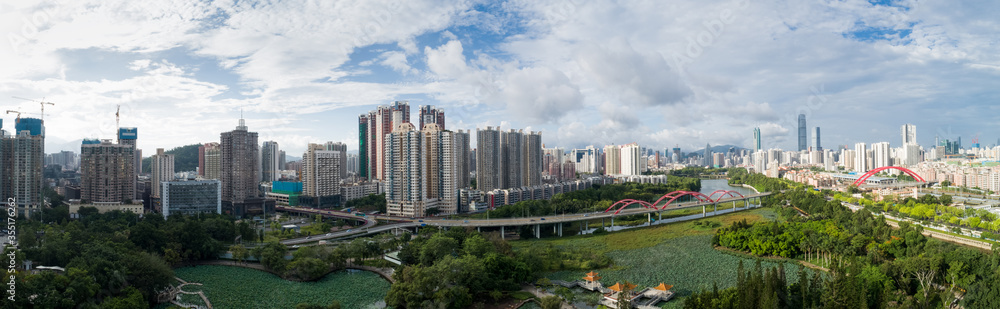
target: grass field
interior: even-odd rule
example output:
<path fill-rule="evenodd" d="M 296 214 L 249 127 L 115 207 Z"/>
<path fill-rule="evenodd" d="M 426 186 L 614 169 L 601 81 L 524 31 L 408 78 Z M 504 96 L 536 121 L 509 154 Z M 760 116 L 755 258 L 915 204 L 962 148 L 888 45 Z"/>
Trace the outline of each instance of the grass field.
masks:
<path fill-rule="evenodd" d="M 756 260 L 712 249 L 711 238 L 717 228 L 745 219 L 749 222 L 756 222 L 776 219 L 777 215 L 769 209 L 756 209 L 751 211 L 741 212 L 674 224 L 629 230 L 601 235 L 589 235 L 539 240 L 534 242 L 545 242 L 558 247 L 589 247 L 606 254 L 615 262 L 609 269 L 596 269 L 603 278 L 602 282 L 607 285 L 626 280 L 644 287 L 656 286 L 661 282 L 675 286 L 674 290 L 681 299 L 670 301 L 670 307 L 682 305 L 683 297 L 703 288 L 710 289 L 715 282 L 721 289 L 735 285 L 738 263 L 742 260 L 746 269 L 753 269 Z M 547 278 L 570 281 L 577 280 L 583 277 L 586 271 L 564 271 L 547 274 Z M 786 263 L 786 275 L 790 283 L 798 280 L 798 265 Z M 777 266 L 779 262 L 765 260 L 761 263 L 763 267 Z M 514 248 L 529 245 L 531 241 L 514 242 Z"/>
<path fill-rule="evenodd" d="M 176 276 L 189 282 L 202 283 L 200 290 L 204 292 L 214 308 L 224 309 L 231 308 L 293 308 L 300 303 L 328 305 L 334 300 L 340 301 L 343 308 L 377 308 L 384 307 L 383 300 L 389 289 L 390 284 L 378 275 L 370 272 L 360 271 L 342 271 L 333 273 L 315 282 L 294 282 L 285 280 L 265 272 L 238 267 L 205 265 L 207 266 L 187 267 L 175 269 Z M 199 287 L 186 287 L 184 291 L 196 291 Z"/>

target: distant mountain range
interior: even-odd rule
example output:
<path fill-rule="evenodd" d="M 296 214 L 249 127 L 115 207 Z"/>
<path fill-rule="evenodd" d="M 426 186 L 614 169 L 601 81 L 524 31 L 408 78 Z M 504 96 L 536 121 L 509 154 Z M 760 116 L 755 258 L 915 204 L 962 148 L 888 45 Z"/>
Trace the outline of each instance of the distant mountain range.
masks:
<path fill-rule="evenodd" d="M 736 151 L 747 148 L 744 148 L 739 146 L 729 145 L 721 145 L 717 146 L 711 146 L 711 152 L 715 152 L 724 153 L 728 152 L 730 148 L 734 149 L 734 151 Z M 703 154 L 706 148 L 702 148 L 693 152 L 699 154 Z M 691 152 L 684 152 L 687 153 L 693 153 Z"/>

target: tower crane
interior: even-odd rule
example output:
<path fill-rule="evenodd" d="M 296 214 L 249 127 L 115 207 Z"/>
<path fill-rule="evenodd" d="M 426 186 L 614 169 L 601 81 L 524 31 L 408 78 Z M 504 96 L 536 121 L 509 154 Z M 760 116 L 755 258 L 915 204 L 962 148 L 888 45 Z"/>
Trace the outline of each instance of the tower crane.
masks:
<path fill-rule="evenodd" d="M 12 95 L 13 98 L 30 101 L 36 102 L 40 104 L 41 108 L 41 120 L 45 121 L 44 120 L 44 111 L 45 105 L 56 105 L 53 103 L 44 101 L 44 97 L 41 101 L 37 100 L 29 99 L 21 97 L 13 96 Z"/>

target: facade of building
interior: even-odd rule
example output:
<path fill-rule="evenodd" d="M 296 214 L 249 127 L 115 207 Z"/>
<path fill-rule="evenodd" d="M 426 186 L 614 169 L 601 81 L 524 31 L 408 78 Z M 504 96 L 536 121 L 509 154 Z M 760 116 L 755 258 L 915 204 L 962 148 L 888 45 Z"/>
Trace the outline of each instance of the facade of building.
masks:
<path fill-rule="evenodd" d="M 757 151 L 762 150 L 761 141 L 761 134 L 760 129 L 759 127 L 755 127 L 753 131 L 754 137 L 754 149 L 752 150 Z"/>
<path fill-rule="evenodd" d="M 466 130 L 459 130 L 454 133 L 455 139 L 454 143 L 456 167 L 456 183 L 459 188 L 465 188 L 470 187 L 471 164 L 470 143 L 470 131 Z"/>
<path fill-rule="evenodd" d="M 30 218 L 41 211 L 44 202 L 42 194 L 43 182 L 43 170 L 45 161 L 44 146 L 44 125 L 40 119 L 30 118 L 17 118 L 13 136 L 4 136 L 0 145 L 1 159 L 3 166 L 0 175 L 2 186 L 1 190 L 8 203 L 13 197 L 18 215 Z"/>
<path fill-rule="evenodd" d="M 82 202 L 89 203 L 124 203 L 133 199 L 136 195 L 136 188 L 134 162 L 135 148 L 128 144 L 115 144 L 108 140 L 84 140 L 81 147 L 81 189 L 80 194 Z"/>
<path fill-rule="evenodd" d="M 279 180 L 281 167 L 280 166 L 280 151 L 279 144 L 274 141 L 264 141 L 260 149 L 261 175 L 260 182 L 264 182 L 268 183 Z"/>
<path fill-rule="evenodd" d="M 338 156 L 340 161 L 339 166 L 339 179 L 348 179 L 348 164 L 347 145 L 343 143 L 339 142 L 327 142 L 324 146 L 327 151 L 332 151 L 340 153 Z"/>
<path fill-rule="evenodd" d="M 820 127 L 816 127 L 814 128 L 813 143 L 813 149 L 811 150 L 817 151 L 821 151 L 823 150 L 821 144 L 821 138 Z"/>
<path fill-rule="evenodd" d="M 174 163 L 174 155 L 170 154 L 165 154 L 163 148 L 158 148 L 156 155 L 151 156 L 151 174 L 152 198 L 162 198 L 161 192 L 162 186 L 159 184 L 165 182 L 173 181 L 175 169 Z"/>
<path fill-rule="evenodd" d="M 221 179 L 220 171 L 221 167 L 221 148 L 219 143 L 213 142 L 203 144 L 204 150 L 204 160 L 205 164 L 203 178 L 206 179 Z"/>
<path fill-rule="evenodd" d="M 440 130 L 436 124 L 426 124 L 424 130 L 416 131 L 412 124 L 404 123 L 397 126 L 395 130 L 389 135 L 385 146 L 388 177 L 385 184 L 388 215 L 419 217 L 427 215 L 429 210 L 433 209 L 442 214 L 452 214 L 457 212 L 458 206 L 457 201 L 458 193 L 453 132 Z"/>
<path fill-rule="evenodd" d="M 377 182 L 363 182 L 359 183 L 348 184 L 341 186 L 340 193 L 345 202 L 366 197 L 372 194 L 382 194 L 386 192 L 383 183 Z"/>
<path fill-rule="evenodd" d="M 616 145 L 608 145 L 604 147 L 605 163 L 604 175 L 617 175 L 621 174 L 621 148 Z"/>
<path fill-rule="evenodd" d="M 408 101 L 396 101 L 388 106 L 380 106 L 375 110 L 359 116 L 359 149 L 359 153 L 367 157 L 360 163 L 366 167 L 365 171 L 359 173 L 368 180 L 381 180 L 385 179 L 384 152 L 385 136 L 391 132 L 397 123 L 409 123 L 410 115 L 410 110 Z"/>
<path fill-rule="evenodd" d="M 200 180 L 196 181 L 172 181 L 162 182 L 160 192 L 162 192 L 161 204 L 163 217 L 167 217 L 173 214 L 183 214 L 192 215 L 202 213 L 213 213 L 222 214 L 221 183 L 219 180 Z"/>
<path fill-rule="evenodd" d="M 309 144 L 306 151 L 303 155 L 302 173 L 301 176 L 303 184 L 303 195 L 313 197 L 326 197 L 340 194 L 340 187 L 342 166 L 343 152 L 339 151 L 328 150 L 327 145 L 317 144 Z"/>
<path fill-rule="evenodd" d="M 523 166 L 521 174 L 523 178 L 522 183 L 525 186 L 536 186 L 542 184 L 542 171 L 546 168 L 543 164 L 543 158 L 542 137 L 541 132 L 532 131 L 523 135 L 524 143 L 522 150 L 522 157 L 521 161 Z"/>
<path fill-rule="evenodd" d="M 476 171 L 476 177 L 477 189 L 484 191 L 489 191 L 503 187 L 501 168 L 501 137 L 499 128 L 487 127 L 484 129 L 477 129 Z"/>
<path fill-rule="evenodd" d="M 807 134 L 806 119 L 804 114 L 800 114 L 798 117 L 798 151 L 807 150 Z"/>
<path fill-rule="evenodd" d="M 864 143 L 856 143 L 854 151 L 854 171 L 863 173 L 868 171 L 867 149 L 867 145 Z"/>
<path fill-rule="evenodd" d="M 445 114 L 443 108 L 437 108 L 434 106 L 419 106 L 419 130 L 423 130 L 426 124 L 430 124 L 432 123 L 437 124 L 440 130 L 446 130 L 445 123 Z"/>
<path fill-rule="evenodd" d="M 621 162 L 620 163 L 620 175 L 642 175 L 642 170 L 643 161 L 640 151 L 640 146 L 636 143 L 631 143 L 620 147 L 619 152 Z"/>
<path fill-rule="evenodd" d="M 220 140 L 220 178 L 222 185 L 222 192 L 223 210 L 228 213 L 240 216 L 253 212 L 263 211 L 263 204 L 259 194 L 260 166 L 258 136 L 257 132 L 249 132 L 244 120 L 240 119 L 239 124 L 234 131 L 221 133 Z"/>
<path fill-rule="evenodd" d="M 916 129 L 915 125 L 909 124 L 905 124 L 901 126 L 901 131 L 902 145 L 914 144 L 918 144 L 916 140 Z"/>
<path fill-rule="evenodd" d="M 512 129 L 508 131 L 501 132 L 501 158 L 502 188 L 514 188 L 523 186 L 524 174 L 524 146 L 525 146 L 523 130 L 516 130 Z"/>

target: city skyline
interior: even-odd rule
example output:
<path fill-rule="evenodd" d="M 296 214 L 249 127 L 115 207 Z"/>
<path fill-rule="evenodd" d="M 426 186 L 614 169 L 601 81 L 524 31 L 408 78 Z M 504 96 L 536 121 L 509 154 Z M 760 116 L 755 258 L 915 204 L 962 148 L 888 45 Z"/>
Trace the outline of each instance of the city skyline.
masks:
<path fill-rule="evenodd" d="M 970 111 L 988 107 L 998 96 L 989 83 L 998 72 L 995 38 L 981 30 L 997 24 L 986 8 L 971 5 L 955 7 L 942 2 L 863 2 L 832 6 L 821 3 L 692 2 L 684 3 L 460 3 L 351 4 L 336 8 L 289 3 L 230 7 L 225 4 L 193 1 L 120 13 L 115 3 L 54 2 L 5 3 L 0 28 L 10 35 L 0 49 L 1 63 L 10 69 L 0 74 L 7 107 L 35 118 L 38 104 L 8 97 L 17 96 L 56 102 L 45 110 L 48 152 L 77 149 L 83 138 L 114 138 L 116 106 L 121 105 L 121 127 L 138 127 L 144 132 L 138 148 L 150 150 L 213 141 L 241 116 L 267 140 L 279 141 L 290 153 L 302 153 L 310 142 L 339 141 L 356 150 L 358 143 L 353 117 L 396 100 L 409 100 L 412 106 L 434 106 L 446 112 L 451 130 L 496 127 L 546 132 L 547 144 L 571 149 L 594 145 L 637 143 L 658 149 L 679 145 L 688 152 L 706 143 L 752 148 L 751 128 L 760 127 L 765 148 L 795 149 L 796 115 L 806 114 L 810 125 L 824 127 L 824 139 L 831 145 L 886 141 L 897 147 L 893 133 L 905 122 L 919 126 L 918 144 L 931 145 L 935 136 L 952 140 L 990 131 L 996 117 Z M 638 16 L 627 23 L 611 27 L 622 16 Z M 797 14 L 781 13 L 790 5 Z M 775 44 L 749 44 L 764 39 Z"/>

